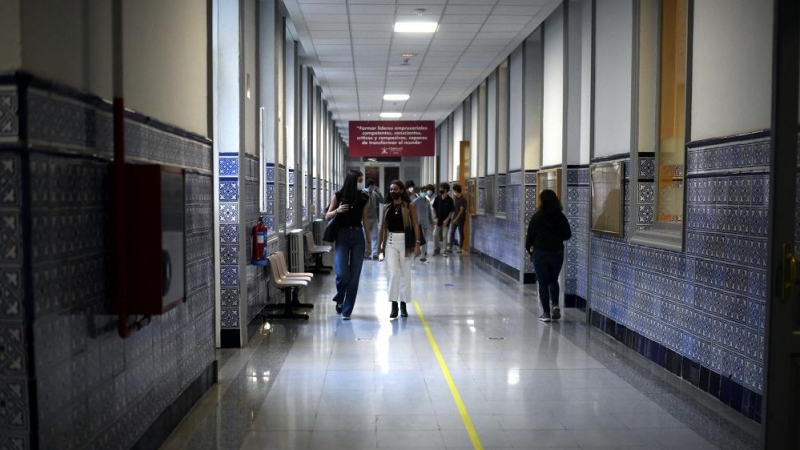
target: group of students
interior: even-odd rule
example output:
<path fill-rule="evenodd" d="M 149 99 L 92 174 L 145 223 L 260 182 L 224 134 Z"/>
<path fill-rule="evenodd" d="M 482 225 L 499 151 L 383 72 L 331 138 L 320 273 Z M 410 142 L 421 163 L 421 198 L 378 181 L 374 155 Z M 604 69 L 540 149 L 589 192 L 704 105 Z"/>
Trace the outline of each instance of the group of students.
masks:
<path fill-rule="evenodd" d="M 433 185 L 426 185 L 418 195 L 413 182 L 392 181 L 388 190 L 390 199 L 384 202 L 373 180 L 368 180 L 364 187 L 362 173 L 355 169 L 349 171 L 340 190 L 336 192 L 325 215 L 326 221 L 338 215 L 339 230 L 334 249 L 334 268 L 336 275 L 336 295 L 332 298 L 336 305 L 336 312 L 345 320 L 350 320 L 355 302 L 364 259 L 384 259 L 388 261 L 390 314 L 391 319 L 408 316 L 407 303 L 411 298 L 411 263 L 414 258 L 422 256 L 421 261 L 426 261 L 427 251 L 422 245 L 423 236 L 428 243 L 430 232 L 435 223 L 433 256 L 440 255 L 444 229 L 450 230 L 444 255 L 450 254 L 453 244 L 460 253 L 459 243 L 463 244 L 467 205 L 460 185 L 453 184 L 454 197 L 449 196 L 450 186 L 446 183 L 439 184 L 439 195 L 433 198 Z M 547 322 L 560 319 L 558 279 L 563 261 L 564 242 L 571 237 L 571 230 L 558 198 L 552 190 L 545 190 L 540 195 L 539 207 L 529 223 L 526 239 L 526 248 L 533 259 L 543 312 L 540 320 Z M 455 240 L 456 231 L 460 240 Z M 371 244 L 367 250 L 366 242 Z"/>

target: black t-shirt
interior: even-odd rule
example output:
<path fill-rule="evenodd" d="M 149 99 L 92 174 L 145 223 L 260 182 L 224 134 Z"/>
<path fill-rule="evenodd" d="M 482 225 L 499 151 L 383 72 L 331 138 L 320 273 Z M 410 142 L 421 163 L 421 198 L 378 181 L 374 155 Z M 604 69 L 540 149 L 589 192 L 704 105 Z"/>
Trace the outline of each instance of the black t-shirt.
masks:
<path fill-rule="evenodd" d="M 443 199 L 441 195 L 438 195 L 435 199 L 433 203 L 433 208 L 436 212 L 437 218 L 437 225 L 442 226 L 444 222 L 455 209 L 453 199 L 447 194 Z"/>
<path fill-rule="evenodd" d="M 337 221 L 339 226 L 341 227 L 362 226 L 363 210 L 364 206 L 368 203 L 369 197 L 363 192 L 359 191 L 353 205 L 352 201 L 343 200 L 343 195 L 341 191 L 335 193 L 338 204 L 340 205 L 344 203 L 350 204 L 350 209 L 345 213 L 339 213 Z"/>

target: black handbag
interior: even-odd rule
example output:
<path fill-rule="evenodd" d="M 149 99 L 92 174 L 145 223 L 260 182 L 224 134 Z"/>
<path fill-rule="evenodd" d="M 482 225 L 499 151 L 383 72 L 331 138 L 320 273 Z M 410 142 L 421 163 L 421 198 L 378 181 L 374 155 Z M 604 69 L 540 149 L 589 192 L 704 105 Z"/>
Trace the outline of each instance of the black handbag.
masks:
<path fill-rule="evenodd" d="M 407 249 L 413 249 L 415 245 L 416 237 L 413 226 L 410 226 L 404 229 L 405 235 L 405 239 L 406 245 L 405 245 Z M 418 226 L 419 230 L 419 236 L 420 236 L 419 240 L 421 246 L 426 244 L 426 241 L 421 226 Z"/>
<path fill-rule="evenodd" d="M 325 227 L 323 236 L 323 240 L 327 242 L 335 242 L 338 235 L 339 225 L 337 219 L 338 215 L 336 215 L 327 222 Z"/>

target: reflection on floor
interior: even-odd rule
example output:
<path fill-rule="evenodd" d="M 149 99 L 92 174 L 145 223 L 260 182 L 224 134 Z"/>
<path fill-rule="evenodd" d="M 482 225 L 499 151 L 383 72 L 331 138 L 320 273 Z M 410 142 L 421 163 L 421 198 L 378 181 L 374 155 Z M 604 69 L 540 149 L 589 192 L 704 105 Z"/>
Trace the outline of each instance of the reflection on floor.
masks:
<path fill-rule="evenodd" d="M 246 349 L 219 351 L 220 381 L 195 407 L 162 448 L 167 449 L 372 449 L 376 448 L 435 449 L 501 448 L 644 449 L 757 449 L 757 426 L 625 348 L 583 322 L 583 312 L 570 310 L 562 321 L 545 325 L 537 320 L 539 309 L 534 286 L 522 286 L 463 256 L 430 258 L 426 264 L 415 262 L 413 296 L 420 310 L 410 307 L 408 319 L 389 320 L 386 263 L 365 261 L 357 303 L 351 321 L 344 321 L 333 311 L 333 275 L 319 275 L 304 296 L 316 304 L 309 321 L 277 321 L 267 324 Z M 452 393 L 457 392 L 467 414 L 462 414 Z M 427 332 L 419 312 L 424 315 L 431 336 Z"/>

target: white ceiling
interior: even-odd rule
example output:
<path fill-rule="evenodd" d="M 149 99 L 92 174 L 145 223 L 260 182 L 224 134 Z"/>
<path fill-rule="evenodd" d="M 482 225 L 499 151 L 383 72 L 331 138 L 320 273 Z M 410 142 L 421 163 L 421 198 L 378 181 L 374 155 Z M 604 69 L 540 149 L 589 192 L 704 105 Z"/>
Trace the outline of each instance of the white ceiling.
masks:
<path fill-rule="evenodd" d="M 349 120 L 379 120 L 379 112 L 403 112 L 402 120 L 435 120 L 437 124 L 447 117 L 470 92 L 560 4 L 562 0 L 283 0 L 304 51 L 303 63 L 313 67 L 341 135 L 347 140 L 347 128 Z M 441 25 L 434 34 L 393 33 L 394 22 L 405 21 L 436 21 Z M 411 98 L 405 102 L 382 101 L 385 93 L 407 93 Z M 401 54 L 406 52 L 417 53 L 405 65 Z M 426 9 L 421 17 L 416 13 L 416 9 Z"/>

